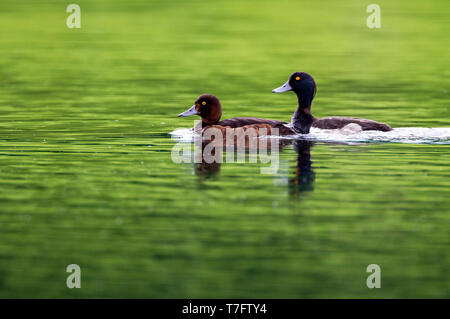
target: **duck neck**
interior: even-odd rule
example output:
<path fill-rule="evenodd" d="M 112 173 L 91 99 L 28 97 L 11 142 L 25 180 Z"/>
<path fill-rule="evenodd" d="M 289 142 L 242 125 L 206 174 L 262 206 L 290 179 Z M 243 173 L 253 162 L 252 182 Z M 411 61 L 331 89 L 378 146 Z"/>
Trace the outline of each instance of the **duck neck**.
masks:
<path fill-rule="evenodd" d="M 206 120 L 205 122 L 205 119 L 202 119 L 202 127 L 204 127 L 217 124 L 219 122 L 217 121 L 212 121 Z"/>
<path fill-rule="evenodd" d="M 311 113 L 311 106 L 313 98 L 313 94 L 300 94 L 296 92 L 298 100 L 298 107 L 293 115 L 291 120 L 291 124 L 294 129 L 297 133 L 308 134 L 311 126 L 315 119 Z"/>

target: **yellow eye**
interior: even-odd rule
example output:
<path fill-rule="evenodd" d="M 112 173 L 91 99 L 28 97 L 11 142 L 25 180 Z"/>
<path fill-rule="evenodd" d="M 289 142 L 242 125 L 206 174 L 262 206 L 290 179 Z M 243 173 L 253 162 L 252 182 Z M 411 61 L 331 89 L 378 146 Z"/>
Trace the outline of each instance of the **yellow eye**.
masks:
<path fill-rule="evenodd" d="M 297 81 L 301 79 L 300 78 L 298 75 L 295 79 L 296 79 Z"/>
<path fill-rule="evenodd" d="M 202 101 L 202 105 L 206 105 L 206 102 L 204 101 Z"/>

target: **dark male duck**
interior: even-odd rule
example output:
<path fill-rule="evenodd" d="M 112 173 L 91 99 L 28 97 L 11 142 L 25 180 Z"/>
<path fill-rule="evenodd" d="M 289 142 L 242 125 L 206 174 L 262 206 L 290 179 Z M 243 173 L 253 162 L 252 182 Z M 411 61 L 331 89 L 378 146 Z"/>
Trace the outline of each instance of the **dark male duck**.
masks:
<path fill-rule="evenodd" d="M 311 126 L 321 129 L 341 129 L 341 132 L 345 132 L 348 129 L 355 132 L 363 130 L 388 131 L 393 130 L 389 125 L 371 120 L 365 119 L 346 117 L 334 116 L 317 119 L 311 113 L 311 105 L 316 92 L 316 85 L 312 76 L 303 72 L 294 72 L 286 83 L 280 87 L 273 90 L 274 93 L 280 93 L 289 91 L 293 91 L 296 93 L 298 100 L 298 107 L 293 116 L 289 125 L 296 133 L 309 134 Z"/>
<path fill-rule="evenodd" d="M 248 117 L 238 117 L 220 121 L 222 110 L 221 104 L 218 98 L 209 94 L 203 94 L 196 99 L 194 105 L 184 112 L 179 114 L 178 117 L 182 117 L 195 115 L 199 115 L 202 120 L 202 129 L 204 130 L 210 127 L 220 128 L 221 130 L 242 128 L 245 130 L 250 128 L 255 129 L 258 135 L 265 133 L 265 134 L 270 135 L 272 131 L 272 128 L 277 128 L 280 135 L 289 135 L 296 134 L 292 129 L 286 126 L 287 122 L 282 121 Z M 265 128 L 265 131 L 260 131 L 261 128 Z"/>

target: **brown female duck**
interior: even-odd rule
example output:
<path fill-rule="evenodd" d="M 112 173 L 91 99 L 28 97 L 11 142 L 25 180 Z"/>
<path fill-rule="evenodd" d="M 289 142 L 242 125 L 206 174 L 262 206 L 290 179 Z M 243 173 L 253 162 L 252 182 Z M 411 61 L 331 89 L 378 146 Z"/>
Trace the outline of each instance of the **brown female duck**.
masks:
<path fill-rule="evenodd" d="M 280 135 L 289 135 L 296 134 L 291 128 L 284 126 L 289 123 L 282 121 L 248 117 L 237 117 L 220 121 L 222 114 L 222 109 L 221 104 L 218 98 L 209 94 L 203 94 L 196 99 L 194 105 L 184 112 L 179 114 L 178 117 L 182 117 L 195 115 L 199 115 L 202 120 L 202 129 L 204 130 L 210 127 L 218 128 L 223 131 L 226 129 L 235 129 L 242 128 L 243 130 L 254 129 L 257 133 L 257 135 L 270 135 L 273 128 L 277 128 Z M 262 127 L 266 130 L 261 130 Z"/>

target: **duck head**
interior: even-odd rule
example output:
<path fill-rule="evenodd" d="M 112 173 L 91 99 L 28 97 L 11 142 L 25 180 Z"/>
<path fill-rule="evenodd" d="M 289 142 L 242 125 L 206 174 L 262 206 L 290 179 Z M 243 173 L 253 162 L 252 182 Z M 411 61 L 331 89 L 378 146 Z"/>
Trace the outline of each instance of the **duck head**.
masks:
<path fill-rule="evenodd" d="M 281 86 L 271 91 L 274 93 L 281 93 L 289 91 L 294 91 L 298 95 L 302 95 L 311 96 L 311 101 L 314 96 L 316 91 L 316 85 L 314 80 L 312 76 L 307 73 L 303 72 L 294 72 L 289 78 L 287 82 Z"/>
<path fill-rule="evenodd" d="M 194 105 L 184 112 L 179 114 L 178 117 L 184 117 L 193 115 L 197 115 L 201 116 L 203 122 L 207 124 L 212 124 L 217 123 L 220 119 L 222 114 L 222 110 L 220 102 L 218 98 L 213 95 L 207 94 L 203 94 L 196 99 Z"/>
<path fill-rule="evenodd" d="M 293 91 L 296 93 L 298 101 L 298 107 L 293 115 L 290 123 L 295 132 L 305 134 L 309 133 L 311 125 L 315 119 L 311 113 L 311 104 L 316 92 L 316 85 L 314 80 L 311 75 L 303 72 L 294 72 L 289 78 L 289 80 L 282 86 L 271 91 L 274 93 L 281 93 L 289 91 Z"/>

